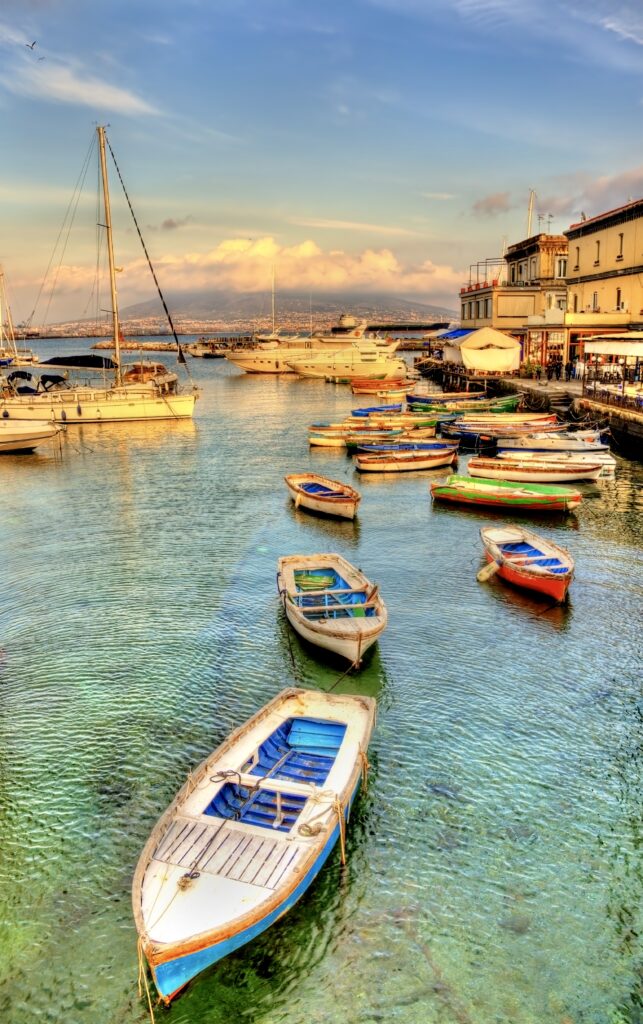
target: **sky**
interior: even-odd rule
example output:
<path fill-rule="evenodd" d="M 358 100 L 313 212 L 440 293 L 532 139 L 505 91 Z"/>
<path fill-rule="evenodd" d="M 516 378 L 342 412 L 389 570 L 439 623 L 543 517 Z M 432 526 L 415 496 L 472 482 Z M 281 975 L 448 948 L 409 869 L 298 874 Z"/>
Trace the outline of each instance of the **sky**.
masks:
<path fill-rule="evenodd" d="M 504 246 L 526 237 L 529 191 L 537 191 L 532 231 L 562 232 L 582 214 L 591 216 L 643 195 L 643 0 L 170 0 L 0 0 L 0 256 L 16 321 L 36 312 L 34 323 L 86 316 L 96 274 L 96 167 L 92 162 L 69 237 L 64 220 L 98 123 L 105 125 L 162 286 L 170 294 L 208 290 L 269 292 L 274 265 L 278 291 L 311 294 L 392 294 L 457 310 L 459 288 L 469 280 L 470 264 L 501 256 Z M 120 306 L 154 297 L 139 245 L 111 174 Z M 47 285 L 35 301 L 54 251 Z M 53 301 L 48 298 L 52 279 L 57 280 Z"/>

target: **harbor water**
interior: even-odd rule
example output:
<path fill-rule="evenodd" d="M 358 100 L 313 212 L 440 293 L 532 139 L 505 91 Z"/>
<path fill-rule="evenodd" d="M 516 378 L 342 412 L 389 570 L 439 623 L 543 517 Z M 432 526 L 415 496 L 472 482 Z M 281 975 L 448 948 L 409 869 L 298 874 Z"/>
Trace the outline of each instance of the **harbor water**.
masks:
<path fill-rule="evenodd" d="M 432 505 L 427 484 L 448 471 L 360 478 L 342 450 L 308 450 L 306 424 L 341 419 L 358 401 L 347 387 L 307 379 L 245 376 L 225 361 L 191 360 L 188 368 L 202 390 L 193 422 L 70 427 L 57 443 L 0 461 L 0 530 L 3 576 L 0 610 L 0 1020 L 5 1024 L 133 1024 L 149 1018 L 137 988 L 137 945 L 129 898 L 133 871 L 149 831 L 193 766 L 280 689 L 294 685 L 373 695 L 379 704 L 368 787 L 350 817 L 346 868 L 335 853 L 301 902 L 265 934 L 199 976 L 168 1010 L 156 1009 L 157 1020 L 178 1024 L 377 1024 L 633 1024 L 641 1020 L 640 969 L 641 626 L 643 607 L 643 465 L 619 457 L 616 478 L 580 486 L 586 497 L 576 515 L 518 519 L 568 548 L 577 562 L 567 607 L 526 596 L 497 579 L 476 583 L 482 562 L 479 529 L 501 515 Z M 338 681 L 343 669 L 303 646 L 285 624 L 274 582 L 279 555 L 339 551 L 381 586 L 390 624 L 363 670 Z M 296 509 L 287 496 L 283 475 L 308 469 L 351 483 L 363 493 L 358 519 L 336 523 Z M 78 342 L 55 346 L 63 354 L 78 350 Z"/>

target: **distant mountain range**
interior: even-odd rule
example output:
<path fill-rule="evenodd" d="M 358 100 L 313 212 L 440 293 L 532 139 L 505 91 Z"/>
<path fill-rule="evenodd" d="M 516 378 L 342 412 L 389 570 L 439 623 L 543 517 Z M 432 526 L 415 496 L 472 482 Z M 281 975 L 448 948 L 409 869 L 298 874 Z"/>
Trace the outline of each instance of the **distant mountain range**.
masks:
<path fill-rule="evenodd" d="M 376 295 L 361 293 L 334 295 L 314 295 L 311 302 L 309 297 L 283 291 L 278 294 L 276 302 L 278 323 L 291 319 L 308 320 L 312 312 L 313 321 L 320 319 L 336 321 L 342 313 L 349 313 L 359 318 L 408 321 L 417 319 L 417 321 L 454 319 L 457 315 L 453 309 L 391 295 Z M 250 324 L 260 318 L 271 317 L 271 297 L 264 292 L 246 293 L 219 292 L 210 290 L 188 293 L 167 294 L 166 298 L 173 317 L 207 321 L 222 321 L 228 323 L 244 321 Z M 154 318 L 162 314 L 159 300 L 151 300 L 122 308 L 121 313 L 122 319 Z"/>

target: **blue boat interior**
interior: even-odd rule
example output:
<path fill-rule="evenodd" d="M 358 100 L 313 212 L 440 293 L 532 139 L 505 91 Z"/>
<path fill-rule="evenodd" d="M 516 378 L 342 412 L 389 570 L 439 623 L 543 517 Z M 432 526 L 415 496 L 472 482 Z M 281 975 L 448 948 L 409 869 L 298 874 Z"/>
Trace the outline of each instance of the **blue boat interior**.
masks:
<path fill-rule="evenodd" d="M 297 593 L 290 596 L 291 601 L 300 608 L 308 619 L 358 617 L 372 617 L 377 613 L 374 607 L 362 607 L 366 602 L 366 590 L 354 590 L 347 581 L 332 567 L 321 567 L 316 569 L 295 570 L 294 577 Z"/>
<path fill-rule="evenodd" d="M 299 485 L 307 494 L 314 496 L 317 495 L 324 497 L 346 497 L 345 491 L 336 490 L 317 482 L 304 482 Z"/>
<path fill-rule="evenodd" d="M 264 740 L 252 756 L 240 769 L 241 773 L 253 775 L 261 779 L 275 779 L 283 782 L 312 783 L 322 787 L 335 761 L 346 731 L 345 723 L 309 718 L 289 718 Z M 224 784 L 203 812 L 208 815 L 285 832 L 293 827 L 308 798 L 300 794 L 280 793 L 266 789 L 259 790 L 230 780 Z"/>
<path fill-rule="evenodd" d="M 514 556 L 519 556 L 520 560 L 527 559 L 529 565 L 535 565 L 546 568 L 553 573 L 560 574 L 565 574 L 569 572 L 569 567 L 565 566 L 558 557 L 548 557 L 544 553 L 527 542 L 519 542 L 517 543 L 508 543 L 500 545 L 502 553 L 510 559 Z"/>
<path fill-rule="evenodd" d="M 372 413 L 379 413 L 377 412 L 388 413 L 401 412 L 402 408 L 402 403 L 397 403 L 399 404 L 386 405 L 361 408 L 352 410 L 350 414 L 354 417 L 368 417 Z"/>

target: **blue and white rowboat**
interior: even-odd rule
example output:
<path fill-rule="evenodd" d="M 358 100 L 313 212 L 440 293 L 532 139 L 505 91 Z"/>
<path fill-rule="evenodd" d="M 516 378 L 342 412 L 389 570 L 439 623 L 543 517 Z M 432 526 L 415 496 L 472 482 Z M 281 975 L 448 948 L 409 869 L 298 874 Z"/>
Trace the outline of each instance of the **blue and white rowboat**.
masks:
<path fill-rule="evenodd" d="M 167 1004 L 197 974 L 260 934 L 292 907 L 312 883 L 340 838 L 343 857 L 345 821 L 367 766 L 366 753 L 374 724 L 376 703 L 372 698 L 286 688 L 257 713 L 196 768 L 152 831 L 136 868 L 133 885 L 133 910 L 140 943 L 162 1000 Z"/>

